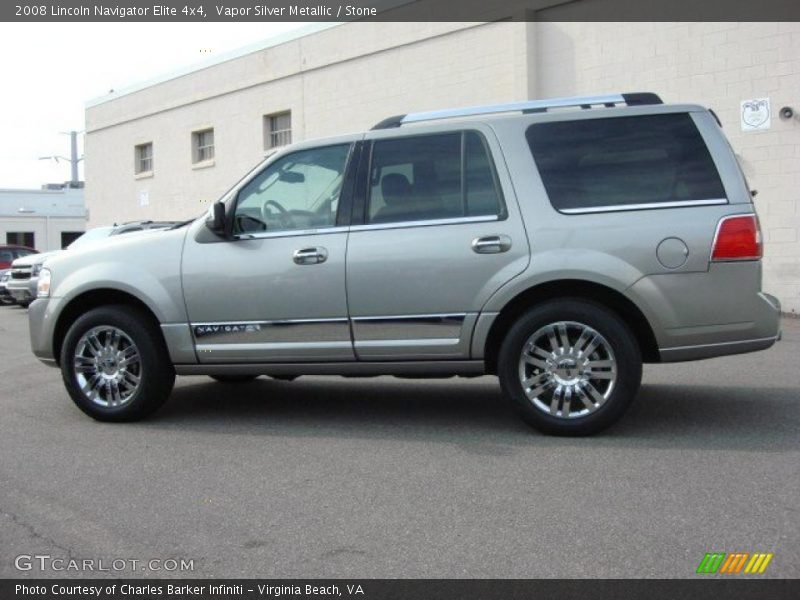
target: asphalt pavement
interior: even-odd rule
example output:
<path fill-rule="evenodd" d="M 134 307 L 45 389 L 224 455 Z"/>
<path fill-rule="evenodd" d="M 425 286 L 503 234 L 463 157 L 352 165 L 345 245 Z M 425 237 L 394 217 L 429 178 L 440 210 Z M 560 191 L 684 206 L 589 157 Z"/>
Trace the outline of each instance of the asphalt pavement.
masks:
<path fill-rule="evenodd" d="M 503 401 L 495 378 L 422 380 L 303 377 L 289 383 L 263 377 L 246 384 L 221 384 L 204 377 L 179 377 L 170 402 L 151 419 L 137 424 L 100 424 L 81 414 L 65 393 L 58 370 L 41 365 L 29 351 L 26 310 L 3 306 L 0 317 L 0 577 L 292 577 L 383 578 L 692 577 L 705 552 L 771 552 L 775 554 L 763 577 L 800 577 L 800 319 L 785 319 L 783 340 L 765 352 L 693 363 L 647 366 L 639 398 L 624 419 L 605 434 L 581 440 L 547 437 L 527 428 Z M 144 561 L 120 570 L 96 571 L 116 560 Z M 191 561 L 192 571 L 169 570 L 169 559 Z M 69 570 L 70 561 L 92 560 L 94 570 Z M 51 559 L 66 559 L 55 571 Z"/>

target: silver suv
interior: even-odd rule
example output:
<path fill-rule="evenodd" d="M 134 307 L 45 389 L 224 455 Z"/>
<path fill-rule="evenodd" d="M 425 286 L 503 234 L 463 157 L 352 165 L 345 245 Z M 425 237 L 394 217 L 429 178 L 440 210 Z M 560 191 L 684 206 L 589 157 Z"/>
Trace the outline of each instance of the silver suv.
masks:
<path fill-rule="evenodd" d="M 30 312 L 31 348 L 41 360 L 60 366 L 67 391 L 81 410 L 100 421 L 128 421 L 149 415 L 169 397 L 176 375 L 208 375 L 226 383 L 264 375 L 283 378 L 307 375 L 498 376 L 503 392 L 530 425 L 551 434 L 582 435 L 599 431 L 619 419 L 638 392 L 644 362 L 686 361 L 766 349 L 779 338 L 779 302 L 761 291 L 761 235 L 750 192 L 735 157 L 712 112 L 695 105 L 664 105 L 655 94 L 625 94 L 540 101 L 413 114 L 385 119 L 368 133 L 297 143 L 268 158 L 221 198 L 205 217 L 159 233 L 121 236 L 100 248 L 64 253 L 46 262 Z"/>

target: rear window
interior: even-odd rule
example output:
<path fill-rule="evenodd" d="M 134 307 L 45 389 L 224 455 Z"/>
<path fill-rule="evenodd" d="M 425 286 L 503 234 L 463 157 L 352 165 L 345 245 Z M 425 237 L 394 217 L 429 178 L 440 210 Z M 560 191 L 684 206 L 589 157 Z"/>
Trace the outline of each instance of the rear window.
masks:
<path fill-rule="evenodd" d="M 554 122 L 535 124 L 528 128 L 526 137 L 552 205 L 558 210 L 566 212 L 579 212 L 665 203 L 725 199 L 725 192 L 717 170 L 703 139 L 689 115 L 683 113 Z"/>

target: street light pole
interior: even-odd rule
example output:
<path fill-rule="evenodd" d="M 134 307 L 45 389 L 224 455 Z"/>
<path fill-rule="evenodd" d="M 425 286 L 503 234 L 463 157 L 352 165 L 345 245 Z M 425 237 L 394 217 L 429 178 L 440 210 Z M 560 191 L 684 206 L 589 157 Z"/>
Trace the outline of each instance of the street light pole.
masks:
<path fill-rule="evenodd" d="M 71 157 L 69 158 L 59 155 L 45 156 L 38 158 L 41 160 L 54 160 L 57 162 L 61 159 L 71 162 L 71 180 L 68 185 L 72 188 L 76 188 L 79 186 L 78 165 L 83 158 L 78 156 L 78 148 L 77 139 L 79 132 L 75 130 L 61 133 L 70 136 L 70 143 Z"/>
<path fill-rule="evenodd" d="M 73 130 L 69 132 L 71 145 L 71 182 L 70 186 L 74 188 L 78 186 L 78 163 L 80 160 L 78 157 L 77 132 Z"/>

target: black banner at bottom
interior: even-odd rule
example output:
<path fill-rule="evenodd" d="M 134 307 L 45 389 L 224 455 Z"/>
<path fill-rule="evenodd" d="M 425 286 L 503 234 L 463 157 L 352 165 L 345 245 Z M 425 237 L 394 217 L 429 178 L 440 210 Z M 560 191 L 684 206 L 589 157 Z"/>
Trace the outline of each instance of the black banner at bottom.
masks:
<path fill-rule="evenodd" d="M 676 598 L 778 600 L 800 598 L 800 580 L 759 580 L 732 577 L 727 579 L 657 580 L 593 580 L 589 579 L 567 580 L 498 580 L 476 579 L 453 580 L 369 579 L 297 580 L 225 579 L 153 579 L 149 580 L 135 579 L 6 579 L 0 580 L 0 597 L 4 600 L 19 599 L 53 600 L 141 600 L 188 600 L 255 599 L 322 600 L 344 599 L 361 600 L 486 600 L 499 599 L 586 600 L 642 598 L 649 600 L 672 600 Z"/>

